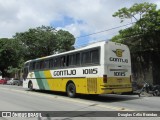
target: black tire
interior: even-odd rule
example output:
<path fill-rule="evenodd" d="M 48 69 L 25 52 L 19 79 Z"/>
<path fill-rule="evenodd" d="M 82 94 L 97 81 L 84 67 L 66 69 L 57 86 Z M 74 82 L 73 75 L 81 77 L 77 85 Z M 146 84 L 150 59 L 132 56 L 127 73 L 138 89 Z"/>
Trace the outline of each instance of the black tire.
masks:
<path fill-rule="evenodd" d="M 72 98 L 74 98 L 76 95 L 76 88 L 74 84 L 75 83 L 69 83 L 67 86 L 67 95 Z"/>
<path fill-rule="evenodd" d="M 30 91 L 31 90 L 32 92 L 33 88 L 33 84 L 30 80 L 28 87 Z"/>

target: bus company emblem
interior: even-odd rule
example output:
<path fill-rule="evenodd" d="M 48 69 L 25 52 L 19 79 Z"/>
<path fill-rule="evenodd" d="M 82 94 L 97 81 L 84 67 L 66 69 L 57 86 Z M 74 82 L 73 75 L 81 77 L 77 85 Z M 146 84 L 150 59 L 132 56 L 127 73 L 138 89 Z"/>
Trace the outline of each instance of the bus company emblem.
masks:
<path fill-rule="evenodd" d="M 113 51 L 116 55 L 118 57 L 122 57 L 124 50 L 120 49 L 116 49 L 115 52 L 113 49 Z"/>

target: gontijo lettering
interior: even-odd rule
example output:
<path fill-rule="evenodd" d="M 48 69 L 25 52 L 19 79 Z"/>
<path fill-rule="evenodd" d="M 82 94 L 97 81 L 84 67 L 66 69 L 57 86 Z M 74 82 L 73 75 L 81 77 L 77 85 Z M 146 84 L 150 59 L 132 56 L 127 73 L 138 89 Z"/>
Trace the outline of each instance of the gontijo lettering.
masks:
<path fill-rule="evenodd" d="M 76 75 L 76 70 L 74 69 L 72 70 L 58 70 L 53 72 L 53 75 L 56 76 L 65 76 L 72 75 Z"/>
<path fill-rule="evenodd" d="M 114 62 L 127 63 L 128 63 L 128 59 L 117 58 L 111 57 L 110 56 L 109 60 Z"/>

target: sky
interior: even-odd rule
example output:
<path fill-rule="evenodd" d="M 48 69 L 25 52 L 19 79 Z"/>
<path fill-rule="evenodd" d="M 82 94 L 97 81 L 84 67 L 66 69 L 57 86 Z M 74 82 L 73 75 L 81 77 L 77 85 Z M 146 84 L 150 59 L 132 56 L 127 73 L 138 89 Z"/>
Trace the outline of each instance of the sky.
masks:
<path fill-rule="evenodd" d="M 0 0 L 0 38 L 12 38 L 16 32 L 25 32 L 30 28 L 34 28 L 39 27 L 43 25 L 47 26 L 51 26 L 57 29 L 57 30 L 61 29 L 66 30 L 73 34 L 76 39 L 75 43 L 75 47 L 83 46 L 83 45 L 94 42 L 103 40 L 107 40 L 111 39 L 114 35 L 118 34 L 118 31 L 127 27 L 130 25 L 116 29 L 110 30 L 108 29 L 116 28 L 114 27 L 122 26 L 131 22 L 130 20 L 120 23 L 120 19 L 112 16 L 115 12 L 124 7 L 130 8 L 134 3 L 141 3 L 146 2 L 153 3 L 157 4 L 157 8 L 160 9 L 160 0 Z M 96 33 L 100 31 L 104 31 L 106 30 L 110 31 L 103 32 L 85 37 L 81 37 L 92 33 Z"/>

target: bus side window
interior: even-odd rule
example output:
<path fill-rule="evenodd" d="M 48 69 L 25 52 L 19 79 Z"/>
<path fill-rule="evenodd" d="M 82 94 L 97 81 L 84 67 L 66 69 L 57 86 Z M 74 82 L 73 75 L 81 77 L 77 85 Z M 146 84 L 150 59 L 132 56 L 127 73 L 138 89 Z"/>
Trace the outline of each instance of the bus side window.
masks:
<path fill-rule="evenodd" d="M 69 55 L 67 55 L 66 58 L 66 65 L 68 68 L 69 64 Z"/>
<path fill-rule="evenodd" d="M 50 59 L 49 62 L 49 68 L 53 68 L 54 63 L 54 59 Z"/>
<path fill-rule="evenodd" d="M 86 51 L 88 52 L 82 52 L 82 65 L 85 65 L 91 63 L 90 51 Z"/>
<path fill-rule="evenodd" d="M 70 55 L 69 56 L 69 66 L 71 66 L 75 65 L 75 58 L 74 60 L 75 56 L 74 54 Z"/>
<path fill-rule="evenodd" d="M 61 61 L 60 57 L 58 57 L 54 59 L 54 64 L 53 64 L 55 68 L 61 67 L 60 66 Z"/>
<path fill-rule="evenodd" d="M 32 66 L 32 70 L 35 70 L 36 61 L 35 63 L 34 61 L 32 65 L 34 66 Z"/>
<path fill-rule="evenodd" d="M 79 66 L 80 64 L 80 53 L 76 53 L 75 58 L 75 62 L 76 66 Z"/>
<path fill-rule="evenodd" d="M 29 66 L 29 63 L 27 63 L 26 62 L 25 67 Z"/>
<path fill-rule="evenodd" d="M 49 60 L 45 60 L 44 63 L 44 68 L 47 69 L 49 68 Z"/>
<path fill-rule="evenodd" d="M 36 62 L 36 70 L 40 69 L 40 62 Z"/>
<path fill-rule="evenodd" d="M 74 66 L 79 66 L 80 64 L 80 53 L 75 53 L 68 55 L 64 58 L 66 58 L 65 62 L 66 66 L 72 67 L 71 66 L 73 67 Z"/>
<path fill-rule="evenodd" d="M 88 65 L 95 64 L 99 64 L 100 62 L 100 55 L 99 48 L 95 48 L 97 49 L 93 49 L 88 51 L 83 51 L 81 55 L 82 55 L 81 58 L 81 63 L 83 66 Z M 76 57 L 78 61 L 79 58 L 80 57 Z"/>
<path fill-rule="evenodd" d="M 59 66 L 57 64 L 57 58 L 55 58 L 53 62 L 53 66 L 55 67 Z"/>
<path fill-rule="evenodd" d="M 35 62 L 31 62 L 29 68 L 29 70 L 35 70 Z"/>
<path fill-rule="evenodd" d="M 33 62 L 31 62 L 29 68 L 29 70 L 33 70 Z"/>
<path fill-rule="evenodd" d="M 65 55 L 64 57 L 63 55 L 60 59 L 60 67 L 65 67 L 66 65 Z"/>
<path fill-rule="evenodd" d="M 100 62 L 99 63 L 100 60 L 99 49 L 94 49 L 96 50 L 92 50 L 91 53 L 91 63 L 94 64 L 99 64 Z"/>
<path fill-rule="evenodd" d="M 45 62 L 44 61 L 40 61 L 40 69 L 44 69 L 45 65 Z"/>

